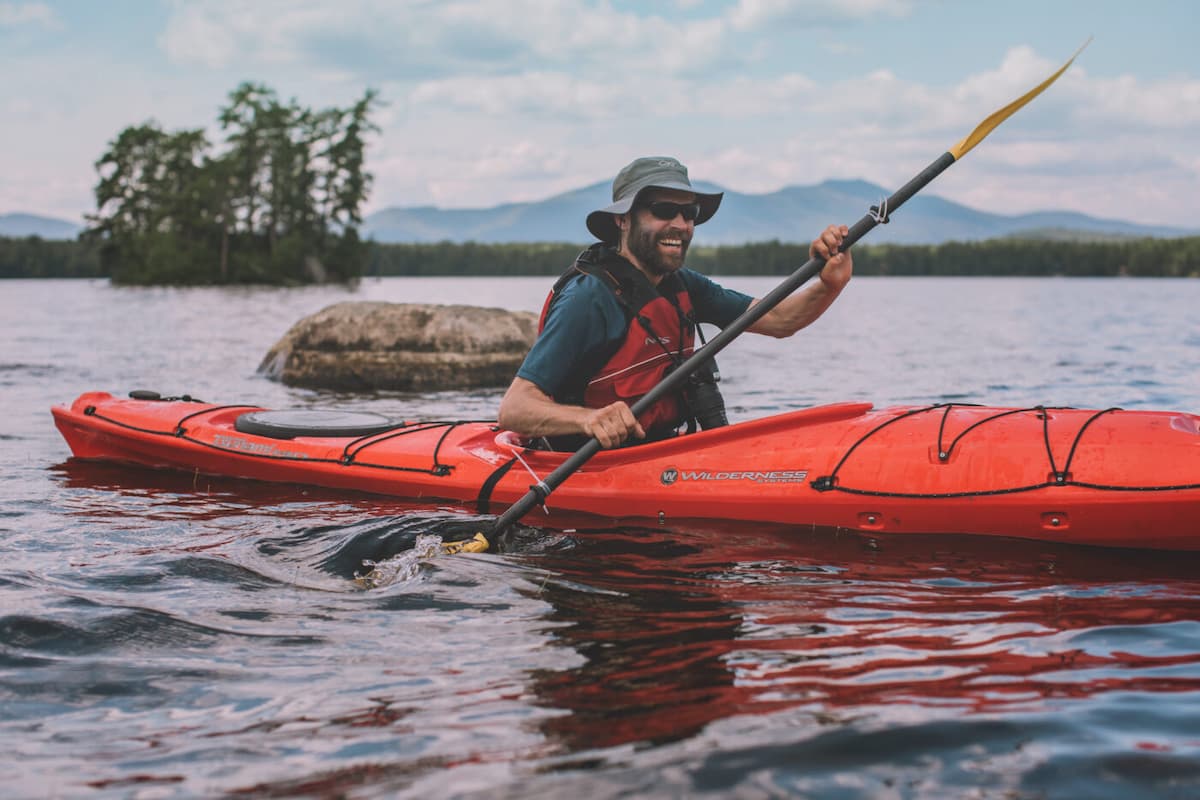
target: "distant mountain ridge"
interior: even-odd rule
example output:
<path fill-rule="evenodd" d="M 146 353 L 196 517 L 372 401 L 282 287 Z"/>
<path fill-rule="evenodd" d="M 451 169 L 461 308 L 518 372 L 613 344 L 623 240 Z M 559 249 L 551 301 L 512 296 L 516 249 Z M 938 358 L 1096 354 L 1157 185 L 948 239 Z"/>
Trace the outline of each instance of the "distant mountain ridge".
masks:
<path fill-rule="evenodd" d="M 365 217 L 362 234 L 383 243 L 478 242 L 587 242 L 590 238 L 584 224 L 587 213 L 610 204 L 610 183 L 602 182 L 537 201 L 471 209 L 442 209 L 430 206 L 382 209 Z M 733 245 L 756 241 L 806 242 L 829 222 L 853 223 L 889 192 L 882 187 L 863 180 L 829 180 L 813 186 L 791 186 L 766 194 L 744 194 L 699 181 L 696 188 L 708 192 L 725 191 L 719 213 L 699 231 L 698 245 Z M 911 198 L 897 214 L 895 223 L 876 228 L 865 243 L 928 244 L 989 239 L 1036 231 L 1065 231 L 1076 237 L 1174 237 L 1198 235 L 1200 231 L 1098 218 L 1070 211 L 1047 211 L 1007 216 L 978 210 L 928 193 Z"/>
<path fill-rule="evenodd" d="M 0 214 L 0 236 L 17 238 L 35 236 L 45 239 L 74 239 L 83 229 L 82 225 L 59 219 L 26 213 Z"/>
<path fill-rule="evenodd" d="M 386 208 L 364 217 L 362 236 L 384 243 L 478 242 L 483 243 L 544 242 L 588 242 L 591 238 L 583 224 L 588 213 L 609 204 L 611 189 L 607 180 L 533 202 L 503 204 L 487 208 L 447 209 L 430 206 Z M 919 194 L 899 209 L 894 223 L 876 227 L 864 244 L 938 244 L 948 241 L 973 241 L 1021 235 L 1036 238 L 1103 240 L 1127 237 L 1176 237 L 1200 235 L 1200 231 L 1099 218 L 1071 211 L 1044 211 L 1015 215 L 1004 215 L 982 211 L 930 194 Z M 701 181 L 696 184 L 701 191 L 725 193 L 719 213 L 699 230 L 698 245 L 734 245 L 758 241 L 807 242 L 829 222 L 853 223 L 889 192 L 882 187 L 864 180 L 828 180 L 816 185 L 791 186 L 765 194 L 744 194 Z M 0 214 L 0 237 L 39 236 L 46 239 L 74 239 L 84 227 L 77 223 L 31 214 Z"/>

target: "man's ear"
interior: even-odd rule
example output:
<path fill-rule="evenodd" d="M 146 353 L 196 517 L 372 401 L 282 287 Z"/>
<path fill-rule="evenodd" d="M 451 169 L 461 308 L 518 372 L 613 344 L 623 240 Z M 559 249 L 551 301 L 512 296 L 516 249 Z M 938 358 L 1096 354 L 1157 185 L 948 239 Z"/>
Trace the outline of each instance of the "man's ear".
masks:
<path fill-rule="evenodd" d="M 615 222 L 619 230 L 623 232 L 629 229 L 630 216 L 627 212 L 626 214 L 620 214 L 614 215 Z"/>

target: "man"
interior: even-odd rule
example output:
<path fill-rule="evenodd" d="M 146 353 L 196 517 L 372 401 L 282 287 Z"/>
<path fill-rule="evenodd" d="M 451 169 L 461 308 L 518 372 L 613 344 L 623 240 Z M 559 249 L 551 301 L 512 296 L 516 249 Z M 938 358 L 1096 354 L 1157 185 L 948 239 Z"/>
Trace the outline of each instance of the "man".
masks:
<path fill-rule="evenodd" d="M 691 186 L 685 166 L 672 157 L 638 158 L 620 171 L 613 183 L 613 204 L 588 214 L 587 227 L 601 241 L 587 250 L 554 287 L 543 310 L 538 337 L 501 402 L 499 426 L 530 438 L 547 437 L 559 447 L 574 447 L 594 436 L 605 449 L 620 446 L 628 441 L 669 437 L 693 415 L 685 397 L 666 398 L 635 420 L 629 406 L 691 354 L 697 322 L 726 326 L 758 300 L 723 287 L 683 265 L 695 228 L 715 215 L 723 195 L 696 192 Z M 818 280 L 786 298 L 747 330 L 780 338 L 790 336 L 820 317 L 844 288 L 852 274 L 852 254 L 838 251 L 849 228 L 831 225 L 810 245 L 810 254 L 827 259 Z"/>

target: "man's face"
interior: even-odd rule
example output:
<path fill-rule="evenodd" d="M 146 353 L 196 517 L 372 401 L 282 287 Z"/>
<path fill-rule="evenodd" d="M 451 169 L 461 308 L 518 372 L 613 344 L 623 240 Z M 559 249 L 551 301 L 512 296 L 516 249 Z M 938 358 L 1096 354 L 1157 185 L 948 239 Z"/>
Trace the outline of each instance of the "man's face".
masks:
<path fill-rule="evenodd" d="M 683 213 L 677 213 L 670 219 L 664 220 L 654 215 L 648 207 L 653 203 L 665 202 L 685 205 L 695 203 L 695 195 L 689 192 L 656 189 L 645 192 L 628 215 L 629 225 L 622 235 L 622 251 L 632 256 L 635 264 L 641 267 L 653 279 L 660 278 L 681 268 L 684 264 L 686 253 L 693 235 L 695 225 L 694 218 L 688 221 Z"/>

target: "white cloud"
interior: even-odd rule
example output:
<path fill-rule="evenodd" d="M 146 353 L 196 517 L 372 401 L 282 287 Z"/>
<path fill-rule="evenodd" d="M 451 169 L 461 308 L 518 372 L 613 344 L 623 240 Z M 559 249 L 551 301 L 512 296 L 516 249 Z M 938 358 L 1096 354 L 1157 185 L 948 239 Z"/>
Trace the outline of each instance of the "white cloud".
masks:
<path fill-rule="evenodd" d="M 186 7 L 179 15 L 172 18 L 163 34 L 159 38 L 159 43 L 174 61 L 185 64 L 197 64 L 212 68 L 224 66 L 239 49 L 241 42 L 238 37 L 233 36 L 228 24 L 219 24 L 209 18 L 199 6 Z"/>
<path fill-rule="evenodd" d="M 533 72 L 522 74 L 480 78 L 458 77 L 425 82 L 416 86 L 405 100 L 418 113 L 437 113 L 452 109 L 488 116 L 511 115 L 566 116 L 577 119 L 604 118 L 618 113 L 627 97 L 625 88 L 614 82 L 598 82 L 582 80 L 561 73 L 549 72 Z"/>
<path fill-rule="evenodd" d="M 372 158 L 372 168 L 378 184 L 387 185 L 385 191 L 372 199 L 371 210 L 392 205 L 410 205 L 431 204 L 454 207 L 485 207 L 497 204 L 499 198 L 508 203 L 540 199 L 557 192 L 575 188 L 595 178 L 572 172 L 571 153 L 558 145 L 532 140 L 519 140 L 506 144 L 470 149 L 461 144 L 460 138 L 471 139 L 470 132 L 456 131 L 418 156 L 402 148 L 384 148 Z"/>
<path fill-rule="evenodd" d="M 332 8 L 323 13 L 319 8 L 305 8 L 271 0 L 246 5 L 230 2 L 177 5 L 158 41 L 160 46 L 172 61 L 184 65 L 198 65 L 211 68 L 227 67 L 236 62 L 278 64 L 294 63 L 301 60 L 300 34 L 311 31 L 336 30 L 339 18 Z"/>
<path fill-rule="evenodd" d="M 696 113 L 740 119 L 777 114 L 784 108 L 789 115 L 800 115 L 818 103 L 821 95 L 821 88 L 806 76 L 795 73 L 787 73 L 768 80 L 745 78 L 736 75 L 724 80 L 711 82 L 706 85 L 686 87 L 680 93 L 691 98 L 685 108 Z"/>
<path fill-rule="evenodd" d="M 1021 45 L 1009 49 L 1005 54 L 1000 65 L 994 69 L 966 77 L 956 88 L 956 95 L 961 98 L 980 97 L 986 98 L 991 95 L 1017 96 L 1044 79 L 1061 65 L 1038 55 L 1031 47 Z"/>
<path fill-rule="evenodd" d="M 903 17 L 911 13 L 913 4 L 904 0 L 740 0 L 728 15 L 731 25 L 740 30 L 757 30 L 768 29 L 783 24 L 835 24 L 840 21 L 880 15 Z"/>
<path fill-rule="evenodd" d="M 550 193 L 544 189 L 546 180 L 553 181 L 563 170 L 567 161 L 566 153 L 553 149 L 548 149 L 540 143 L 526 140 L 502 146 L 487 146 L 468 162 L 448 165 L 429 178 L 428 184 L 435 201 L 447 197 L 475 197 L 478 205 L 486 206 L 494 204 L 488 200 L 490 192 L 511 193 L 515 187 L 523 199 L 540 198 Z"/>
<path fill-rule="evenodd" d="M 1105 146 L 1102 152 L 1108 155 L 1108 163 L 1095 170 L 1082 169 L 1065 173 L 1022 172 L 1004 168 L 1002 162 L 979 161 L 948 172 L 933 191 L 960 202 L 995 213 L 1018 214 L 1041 210 L 1073 210 L 1099 217 L 1154 224 L 1170 224 L 1195 229 L 1195 223 L 1177 213 L 1180 209 L 1172 209 L 1173 198 L 1184 196 L 1196 186 L 1199 175 L 1163 166 L 1158 169 L 1133 168 L 1119 163 L 1116 148 Z"/>
<path fill-rule="evenodd" d="M 651 90 L 625 81 L 597 80 L 549 71 L 489 77 L 456 77 L 420 83 L 400 99 L 412 113 L 441 114 L 451 110 L 491 117 L 503 116 L 537 125 L 547 120 L 572 121 L 581 124 L 618 123 L 632 131 L 639 127 L 671 121 L 681 122 L 705 115 L 739 118 L 777 111 L 782 103 L 806 100 L 810 85 L 802 76 L 786 76 L 770 83 L 752 82 L 736 78 L 728 82 L 707 83 L 675 77 L 659 77 Z"/>
<path fill-rule="evenodd" d="M 261 65 L 313 65 L 336 59 L 367 72 L 389 71 L 394 75 L 416 78 L 506 74 L 549 68 L 614 77 L 634 67 L 672 71 L 696 70 L 720 52 L 729 26 L 718 18 L 685 21 L 654 15 L 643 16 L 582 0 L 508 0 L 501 9 L 488 0 L 453 0 L 397 4 L 381 0 L 345 0 L 335 8 L 325 3 L 305 3 L 265 0 L 247 5 L 233 0 L 177 5 L 158 44 L 174 63 L 214 68 Z"/>
<path fill-rule="evenodd" d="M 1148 83 L 1137 80 L 1130 75 L 1113 79 L 1089 81 L 1078 89 L 1081 96 L 1080 117 L 1094 121 L 1118 121 L 1126 125 L 1152 129 L 1184 130 L 1200 127 L 1200 79 L 1175 78 Z"/>

